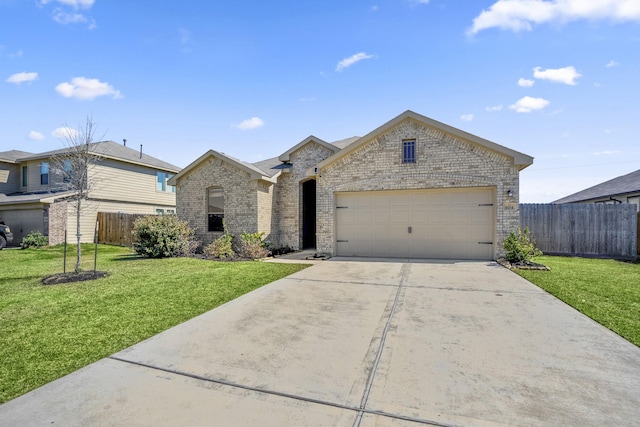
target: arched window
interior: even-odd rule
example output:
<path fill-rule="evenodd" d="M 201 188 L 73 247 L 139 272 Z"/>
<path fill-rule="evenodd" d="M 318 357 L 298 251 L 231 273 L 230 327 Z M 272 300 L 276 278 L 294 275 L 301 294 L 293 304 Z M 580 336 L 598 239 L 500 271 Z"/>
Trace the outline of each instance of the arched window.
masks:
<path fill-rule="evenodd" d="M 223 218 L 224 220 L 224 192 L 222 187 L 211 187 L 207 189 L 207 217 L 208 231 L 211 232 L 224 231 Z"/>

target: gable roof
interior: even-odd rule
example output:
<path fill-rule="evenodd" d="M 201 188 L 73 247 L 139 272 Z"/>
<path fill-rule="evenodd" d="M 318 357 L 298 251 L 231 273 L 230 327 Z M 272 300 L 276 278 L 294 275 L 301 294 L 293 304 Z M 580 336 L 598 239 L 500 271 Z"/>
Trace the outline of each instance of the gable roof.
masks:
<path fill-rule="evenodd" d="M 306 138 L 279 156 L 279 160 L 283 162 L 288 162 L 290 159 L 290 155 L 307 144 L 314 142 L 330 150 L 334 153 L 340 150 L 340 148 L 332 144 L 326 142 L 321 139 L 311 135 Z"/>
<path fill-rule="evenodd" d="M 139 150 L 133 149 L 112 141 L 105 141 L 93 143 L 91 151 L 104 158 L 112 159 L 143 166 L 164 170 L 171 172 L 177 173 L 181 168 L 144 153 L 141 154 Z M 36 154 L 27 153 L 27 155 L 16 160 L 22 161 L 35 160 L 49 158 L 56 155 L 60 155 L 71 151 L 71 148 L 64 148 Z"/>
<path fill-rule="evenodd" d="M 412 119 L 450 135 L 455 136 L 479 145 L 492 151 L 500 153 L 513 158 L 516 165 L 520 171 L 533 163 L 533 157 L 511 149 L 445 124 L 416 113 L 410 110 L 408 110 L 364 136 L 348 144 L 345 148 L 328 158 L 319 163 L 316 167 L 321 168 L 330 164 L 356 150 L 360 147 L 402 122 L 408 119 Z M 310 174 L 314 168 L 311 168 L 308 173 Z"/>
<path fill-rule="evenodd" d="M 9 163 L 17 163 L 16 161 L 21 158 L 24 157 L 31 156 L 34 154 L 32 153 L 26 152 L 18 150 L 12 150 L 8 151 L 0 152 L 0 161 L 6 162 Z"/>
<path fill-rule="evenodd" d="M 178 178 L 187 174 L 198 166 L 203 162 L 211 157 L 216 158 L 231 164 L 240 169 L 250 174 L 251 178 L 263 180 L 275 183 L 280 173 L 279 171 L 271 171 L 268 173 L 257 166 L 243 161 L 223 153 L 213 150 L 209 150 L 167 181 L 169 185 L 176 185 Z"/>
<path fill-rule="evenodd" d="M 557 200 L 551 203 L 568 203 L 603 198 L 627 193 L 640 192 L 640 170 L 637 170 L 628 174 L 617 177 Z"/>

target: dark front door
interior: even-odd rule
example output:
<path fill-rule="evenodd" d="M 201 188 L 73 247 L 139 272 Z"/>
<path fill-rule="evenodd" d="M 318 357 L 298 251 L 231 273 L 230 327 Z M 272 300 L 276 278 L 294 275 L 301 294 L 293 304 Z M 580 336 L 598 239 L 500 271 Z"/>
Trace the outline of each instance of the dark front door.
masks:
<path fill-rule="evenodd" d="M 310 180 L 302 183 L 302 242 L 303 248 L 316 248 L 316 180 Z"/>

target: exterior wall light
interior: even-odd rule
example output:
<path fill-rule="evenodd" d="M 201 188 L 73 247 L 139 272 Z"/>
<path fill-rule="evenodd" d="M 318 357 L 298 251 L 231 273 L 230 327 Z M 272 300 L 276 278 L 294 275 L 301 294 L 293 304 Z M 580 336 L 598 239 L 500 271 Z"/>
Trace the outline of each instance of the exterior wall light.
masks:
<path fill-rule="evenodd" d="M 510 197 L 514 196 L 513 195 L 513 192 L 510 188 L 507 192 L 507 196 Z"/>

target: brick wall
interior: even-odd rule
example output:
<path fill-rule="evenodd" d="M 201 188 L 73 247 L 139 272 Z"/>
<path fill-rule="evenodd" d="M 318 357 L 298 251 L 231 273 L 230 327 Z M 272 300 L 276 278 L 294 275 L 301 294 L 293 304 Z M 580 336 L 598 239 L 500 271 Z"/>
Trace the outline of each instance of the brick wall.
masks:
<path fill-rule="evenodd" d="M 413 119 L 407 119 L 353 152 L 322 169 L 318 178 L 317 195 L 317 250 L 321 253 L 334 254 L 334 212 L 335 208 L 334 193 L 344 191 L 479 187 L 496 187 L 496 256 L 502 256 L 502 242 L 509 232 L 519 224 L 518 199 L 518 171 L 511 158 L 421 124 Z M 416 164 L 402 164 L 402 143 L 404 139 L 416 139 Z M 513 192 L 513 197 L 507 198 L 505 193 L 510 188 Z"/>
<path fill-rule="evenodd" d="M 301 184 L 310 178 L 305 176 L 306 170 L 333 154 L 331 150 L 315 142 L 311 142 L 290 154 L 290 162 L 293 166 L 288 172 L 281 175 L 278 180 L 278 195 L 276 207 L 279 213 L 278 224 L 278 234 L 280 246 L 289 246 L 298 250 L 302 244 L 302 214 L 301 203 L 302 199 Z"/>
<path fill-rule="evenodd" d="M 64 229 L 67 224 L 68 210 L 68 202 L 63 200 L 61 201 L 57 201 L 49 205 L 48 212 L 48 237 L 49 245 L 55 245 L 64 243 Z"/>
<path fill-rule="evenodd" d="M 271 221 L 265 219 L 264 208 L 260 210 L 262 220 L 258 221 L 258 181 L 251 179 L 250 174 L 233 165 L 215 157 L 210 157 L 187 174 L 178 179 L 177 202 L 177 213 L 180 219 L 188 222 L 195 230 L 195 237 L 205 246 L 223 233 L 219 232 L 207 232 L 207 187 L 218 186 L 224 188 L 224 213 L 225 223 L 230 232 L 236 236 L 244 231 L 248 232 L 265 231 L 259 229 L 259 222 L 263 226 Z M 261 197 L 261 202 L 266 203 L 272 196 Z"/>

